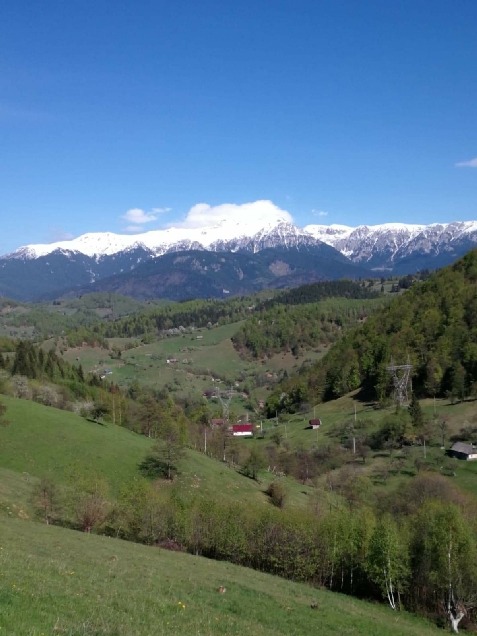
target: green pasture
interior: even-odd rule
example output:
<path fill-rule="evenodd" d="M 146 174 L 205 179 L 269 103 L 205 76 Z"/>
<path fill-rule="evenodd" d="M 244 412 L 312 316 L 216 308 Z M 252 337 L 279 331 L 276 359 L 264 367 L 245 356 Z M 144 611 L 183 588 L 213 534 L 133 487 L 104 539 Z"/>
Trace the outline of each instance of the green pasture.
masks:
<path fill-rule="evenodd" d="M 317 589 L 229 564 L 126 542 L 18 520 L 0 518 L 0 628 L 7 636 L 49 636 L 55 634 L 70 636 L 190 636 L 194 635 L 263 636 L 303 636 L 315 633 L 320 634 L 366 636 L 430 636 L 440 632 L 426 620 L 401 612 L 395 612 L 383 605 L 371 605 L 353 598 Z M 220 587 L 225 588 L 225 593 L 218 592 Z M 316 601 L 317 609 L 310 608 Z"/>
<path fill-rule="evenodd" d="M 25 510 L 28 514 L 31 490 L 40 477 L 48 476 L 58 484 L 71 485 L 79 478 L 95 475 L 104 479 L 109 483 L 112 498 L 127 484 L 140 477 L 139 465 L 151 449 L 154 441 L 111 423 L 98 424 L 69 412 L 44 406 L 30 401 L 1 397 L 7 408 L 8 427 L 0 427 L 0 511 L 18 516 L 18 510 Z M 180 466 L 179 476 L 173 485 L 185 498 L 204 496 L 209 498 L 228 499 L 268 504 L 269 500 L 264 491 L 274 476 L 264 470 L 259 482 L 249 479 L 224 463 L 189 448 Z M 289 495 L 289 505 L 306 506 L 311 489 L 302 487 L 291 479 L 286 479 Z M 250 440 L 238 440 L 242 445 L 250 444 Z M 172 487 L 165 483 L 164 488 Z"/>

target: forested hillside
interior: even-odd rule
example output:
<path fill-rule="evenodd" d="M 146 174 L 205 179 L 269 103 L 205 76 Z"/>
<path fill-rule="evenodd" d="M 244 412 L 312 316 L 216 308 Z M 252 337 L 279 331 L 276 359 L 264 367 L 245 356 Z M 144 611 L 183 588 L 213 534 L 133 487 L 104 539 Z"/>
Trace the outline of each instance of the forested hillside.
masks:
<path fill-rule="evenodd" d="M 109 337 L 140 337 L 146 334 L 157 335 L 166 330 L 193 326 L 197 328 L 204 327 L 208 325 L 233 323 L 278 305 L 293 305 L 305 302 L 309 303 L 335 297 L 354 299 L 367 299 L 379 297 L 376 293 L 357 282 L 349 280 L 322 282 L 303 286 L 295 290 L 288 290 L 281 292 L 274 290 L 266 290 L 247 296 L 234 297 L 224 300 L 208 300 L 200 299 L 168 304 L 143 311 L 116 321 L 107 323 L 98 321 L 93 325 L 69 331 L 68 338 L 73 343 Z"/>
<path fill-rule="evenodd" d="M 419 396 L 449 395 L 458 400 L 476 393 L 477 383 L 477 250 L 473 250 L 455 264 L 434 274 L 425 282 L 416 284 L 389 305 L 369 318 L 365 324 L 341 338 L 321 361 L 280 387 L 280 391 L 294 392 L 297 400 L 333 399 L 359 387 L 372 390 L 376 399 L 383 400 L 390 392 L 390 377 L 386 370 L 392 358 L 396 364 L 405 363 L 409 354 L 413 370 L 413 388 Z M 277 408 L 277 394 L 272 398 L 273 408 Z"/>
<path fill-rule="evenodd" d="M 46 303 L 21 303 L 8 299 L 0 299 L 0 335 L 6 335 L 17 338 L 31 338 L 37 342 L 50 337 L 60 335 L 67 331 L 82 327 L 87 327 L 102 320 L 113 321 L 148 309 L 151 304 L 163 303 L 166 301 L 150 301 L 146 303 L 139 302 L 127 297 L 108 293 L 92 293 L 73 299 L 62 299 Z"/>
<path fill-rule="evenodd" d="M 262 303 L 262 308 L 268 309 L 278 304 L 283 305 L 298 305 L 318 302 L 328 298 L 368 299 L 378 297 L 377 293 L 363 284 L 346 278 L 341 280 L 320 282 L 303 285 L 299 287 L 287 290 L 272 298 L 268 299 Z"/>
<path fill-rule="evenodd" d="M 323 301 L 299 305 L 289 304 L 277 304 L 281 298 L 270 301 L 271 305 L 265 304 L 266 308 L 250 317 L 233 338 L 234 345 L 240 353 L 249 353 L 254 357 L 270 356 L 276 353 L 290 351 L 296 355 L 301 348 L 309 349 L 333 343 L 343 334 L 343 329 L 362 321 L 370 314 L 389 303 L 389 296 L 364 300 L 341 298 L 329 298 Z"/>

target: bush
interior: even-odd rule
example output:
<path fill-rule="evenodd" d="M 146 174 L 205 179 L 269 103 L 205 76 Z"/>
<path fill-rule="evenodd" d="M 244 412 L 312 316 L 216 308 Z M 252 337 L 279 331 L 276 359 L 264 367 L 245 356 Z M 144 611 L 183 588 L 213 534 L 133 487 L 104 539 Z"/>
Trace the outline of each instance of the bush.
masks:
<path fill-rule="evenodd" d="M 284 507 L 287 496 L 287 489 L 285 484 L 281 481 L 276 480 L 271 483 L 265 493 L 270 497 L 271 501 L 274 505 L 280 509 Z"/>

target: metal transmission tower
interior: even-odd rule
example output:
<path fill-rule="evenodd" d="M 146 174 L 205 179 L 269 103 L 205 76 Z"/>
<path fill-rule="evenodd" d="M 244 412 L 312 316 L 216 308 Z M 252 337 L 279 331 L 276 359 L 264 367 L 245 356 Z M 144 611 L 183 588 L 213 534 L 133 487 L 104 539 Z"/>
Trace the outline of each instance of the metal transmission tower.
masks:
<path fill-rule="evenodd" d="M 224 423 L 229 423 L 230 404 L 232 399 L 235 392 L 232 388 L 228 389 L 222 390 L 217 386 L 215 386 L 215 392 L 217 397 L 221 403 Z"/>
<path fill-rule="evenodd" d="M 406 365 L 395 365 L 391 357 L 391 364 L 385 369 L 391 374 L 394 387 L 394 400 L 396 404 L 402 405 L 408 402 L 408 386 L 411 380 L 411 371 L 413 367 L 410 363 L 410 359 L 408 354 Z"/>

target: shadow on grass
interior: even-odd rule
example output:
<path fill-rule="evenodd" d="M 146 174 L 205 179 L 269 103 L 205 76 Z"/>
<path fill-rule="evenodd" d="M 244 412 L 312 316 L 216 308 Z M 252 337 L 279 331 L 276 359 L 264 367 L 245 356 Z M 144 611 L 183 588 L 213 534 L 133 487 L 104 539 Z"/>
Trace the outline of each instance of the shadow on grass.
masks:
<path fill-rule="evenodd" d="M 101 421 L 96 420 L 92 418 L 86 418 L 86 421 L 96 424 L 100 426 L 106 427 L 106 423 L 105 423 Z"/>

